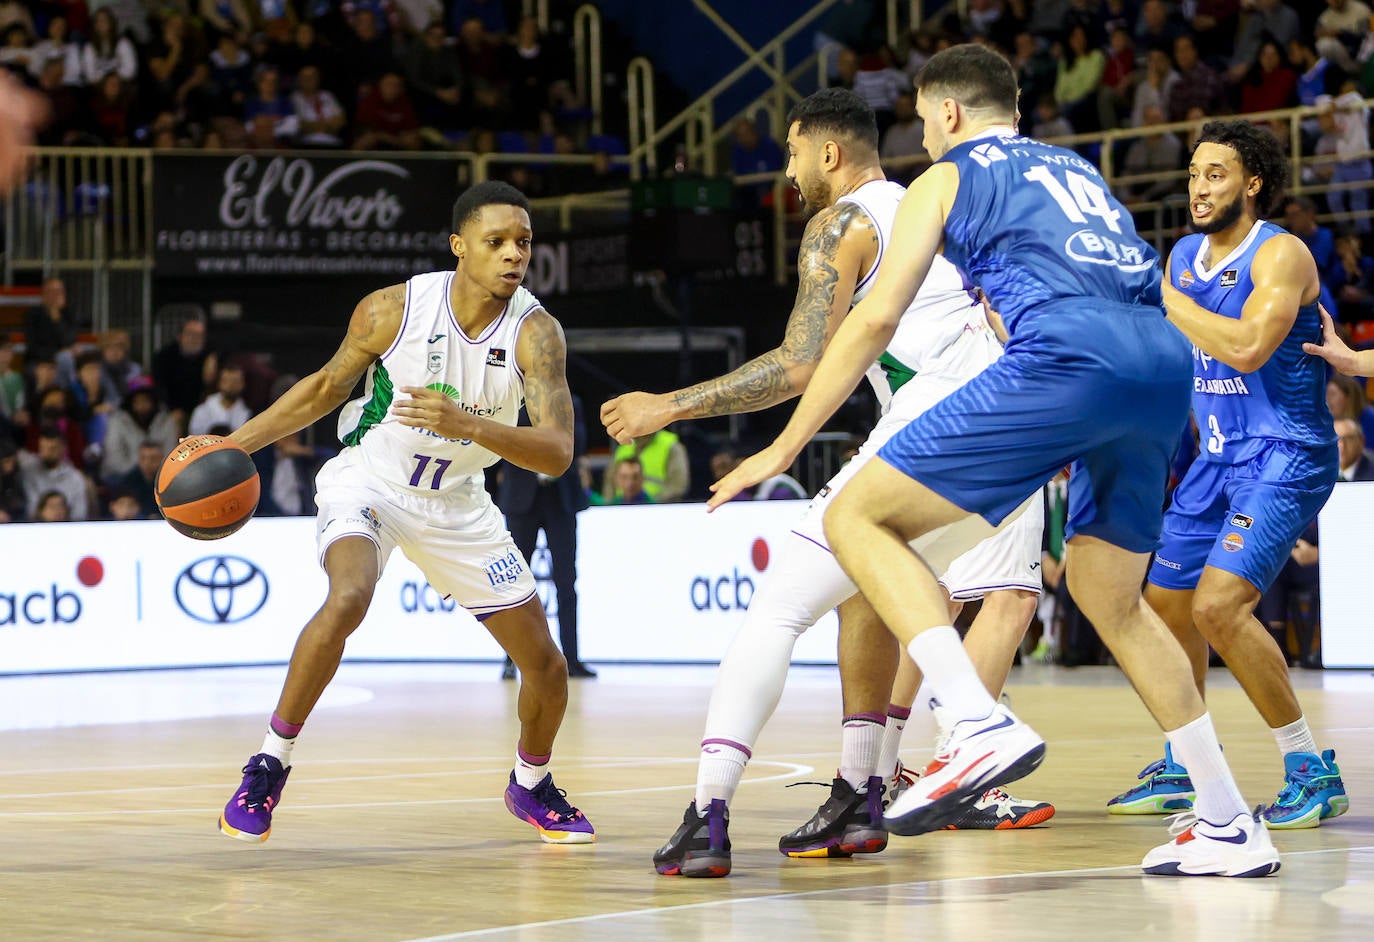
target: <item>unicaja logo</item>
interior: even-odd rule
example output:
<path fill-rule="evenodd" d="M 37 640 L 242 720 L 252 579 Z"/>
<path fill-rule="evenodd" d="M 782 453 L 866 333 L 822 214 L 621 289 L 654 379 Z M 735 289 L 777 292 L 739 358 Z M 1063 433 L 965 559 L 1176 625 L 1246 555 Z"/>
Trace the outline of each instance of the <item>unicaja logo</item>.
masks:
<path fill-rule="evenodd" d="M 235 556 L 210 556 L 194 561 L 180 573 L 174 585 L 174 598 L 181 610 L 192 619 L 209 624 L 230 624 L 252 618 L 267 601 L 270 589 L 266 574 L 251 561 Z"/>

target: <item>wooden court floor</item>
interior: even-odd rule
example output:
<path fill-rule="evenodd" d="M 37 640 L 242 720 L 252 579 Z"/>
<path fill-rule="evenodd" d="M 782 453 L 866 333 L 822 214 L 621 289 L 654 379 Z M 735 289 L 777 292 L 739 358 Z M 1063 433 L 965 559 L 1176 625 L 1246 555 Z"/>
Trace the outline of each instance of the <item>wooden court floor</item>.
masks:
<path fill-rule="evenodd" d="M 543 846 L 501 803 L 515 735 L 513 684 L 498 681 L 496 665 L 345 665 L 302 736 L 271 839 L 260 847 L 229 840 L 215 830 L 216 815 L 239 779 L 238 767 L 258 746 L 282 668 L 0 678 L 0 932 L 12 940 L 335 940 L 389 942 L 487 937 L 536 940 L 777 939 L 1137 940 L 1374 939 L 1374 678 L 1367 672 L 1294 672 L 1319 742 L 1336 748 L 1352 800 L 1352 812 L 1322 829 L 1278 834 L 1284 870 L 1267 881 L 1146 878 L 1136 869 L 1143 853 L 1166 838 L 1161 818 L 1109 818 L 1102 805 L 1161 752 L 1161 737 L 1119 674 L 1109 668 L 1025 668 L 1012 674 L 1013 705 L 1051 744 L 1045 765 L 1012 791 L 1056 802 L 1059 814 L 1045 826 L 1024 832 L 947 832 L 895 840 L 884 854 L 844 861 L 795 861 L 777 854 L 776 837 L 805 820 L 827 793 L 798 781 L 829 782 L 837 761 L 839 699 L 833 670 L 797 667 L 732 809 L 735 874 L 723 880 L 668 879 L 655 875 L 649 857 L 680 821 L 695 779 L 695 753 L 713 673 L 710 668 L 603 667 L 600 680 L 576 683 L 554 762 L 555 778 L 598 827 L 599 843 L 582 847 Z M 1224 746 L 1249 801 L 1273 798 L 1282 772 L 1272 738 L 1230 679 L 1214 671 L 1211 703 Z M 924 759 L 929 749 L 906 749 L 909 763 Z"/>

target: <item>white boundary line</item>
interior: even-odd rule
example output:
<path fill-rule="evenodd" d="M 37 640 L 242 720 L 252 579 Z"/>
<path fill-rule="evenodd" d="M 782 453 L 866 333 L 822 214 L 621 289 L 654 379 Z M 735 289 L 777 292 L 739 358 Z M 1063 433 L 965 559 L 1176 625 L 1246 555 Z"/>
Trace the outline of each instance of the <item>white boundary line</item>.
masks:
<path fill-rule="evenodd" d="M 489 928 L 404 940 L 404 942 L 444 942 L 559 926 L 697 909 L 719 908 L 731 905 L 869 892 L 877 890 L 910 889 L 1004 880 L 1101 874 L 1137 870 L 1139 865 L 1121 866 L 974 876 L 898 883 L 878 883 L 866 885 L 732 898 L 660 907 L 654 907 Z M 1374 844 L 1354 847 L 1321 849 L 1307 851 L 1285 852 L 1284 857 L 1356 852 L 1374 850 Z"/>
<path fill-rule="evenodd" d="M 207 814 L 217 812 L 217 806 L 191 808 L 117 809 L 0 812 L 0 818 L 63 818 L 89 816 L 154 815 L 183 814 Z M 475 804 L 504 801 L 502 796 L 488 797 L 390 801 L 292 805 L 293 812 L 315 810 Z M 741 785 L 760 784 L 812 773 L 815 767 L 799 764 L 755 759 L 754 766 L 770 766 L 784 770 L 776 774 L 744 780 Z M 663 786 L 582 792 L 577 797 L 602 797 L 695 789 L 695 783 Z M 146 789 L 125 789 L 102 792 L 85 792 L 71 793 L 92 795 L 124 793 Z M 697 762 L 693 759 L 663 759 L 670 763 Z M 204 788 L 209 786 L 194 785 L 166 787 Z M 317 781 L 351 781 L 347 777 Z M 639 760 L 640 764 L 659 760 Z M 506 772 L 505 766 L 497 771 Z M 0 798 L 24 796 L 0 796 Z"/>

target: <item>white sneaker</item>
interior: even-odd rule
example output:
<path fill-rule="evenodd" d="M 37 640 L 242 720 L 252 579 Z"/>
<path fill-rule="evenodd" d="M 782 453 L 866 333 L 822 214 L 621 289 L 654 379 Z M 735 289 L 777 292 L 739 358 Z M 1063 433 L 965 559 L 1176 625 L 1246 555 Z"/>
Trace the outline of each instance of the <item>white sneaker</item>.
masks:
<path fill-rule="evenodd" d="M 915 835 L 939 829 L 956 821 L 965 809 L 991 788 L 1009 783 L 1027 775 L 1039 765 L 1045 754 L 1045 742 L 1028 726 L 1015 717 L 1008 708 L 999 703 L 987 717 L 957 722 L 919 779 L 893 802 L 884 818 L 884 825 L 890 832 L 902 835 Z"/>
<path fill-rule="evenodd" d="M 1281 860 L 1257 811 L 1243 812 L 1228 823 L 1219 825 L 1200 819 L 1191 811 L 1172 816 L 1169 820 L 1173 840 L 1150 851 L 1141 864 L 1146 874 L 1184 876 L 1264 877 L 1278 872 Z"/>
<path fill-rule="evenodd" d="M 884 780 L 885 790 L 883 800 L 884 811 L 920 778 L 920 772 L 905 766 L 899 759 L 892 775 Z"/>

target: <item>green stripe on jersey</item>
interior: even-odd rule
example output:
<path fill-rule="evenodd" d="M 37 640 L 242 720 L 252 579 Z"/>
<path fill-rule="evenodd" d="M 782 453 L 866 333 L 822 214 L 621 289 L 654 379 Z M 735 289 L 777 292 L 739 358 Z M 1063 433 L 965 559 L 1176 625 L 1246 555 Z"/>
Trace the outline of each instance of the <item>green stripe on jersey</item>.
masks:
<path fill-rule="evenodd" d="M 371 378 L 371 397 L 364 406 L 357 426 L 342 439 L 344 446 L 357 446 L 368 430 L 383 420 L 392 403 L 394 396 L 393 383 L 384 365 L 379 361 L 372 366 L 373 374 Z"/>
<path fill-rule="evenodd" d="M 916 375 L 915 371 L 903 364 L 889 353 L 885 352 L 878 358 L 878 365 L 884 370 L 890 390 L 894 393 Z"/>

